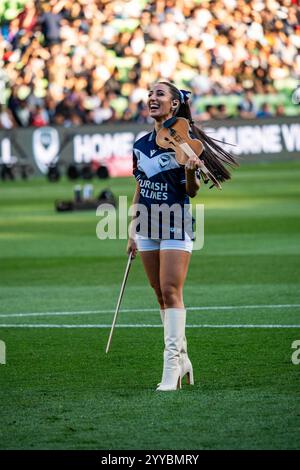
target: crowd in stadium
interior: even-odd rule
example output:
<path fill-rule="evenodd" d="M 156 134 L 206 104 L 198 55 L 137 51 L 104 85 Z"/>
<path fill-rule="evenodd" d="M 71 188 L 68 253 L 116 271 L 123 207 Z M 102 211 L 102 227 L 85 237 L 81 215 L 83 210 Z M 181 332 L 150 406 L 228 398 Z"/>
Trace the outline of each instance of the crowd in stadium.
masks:
<path fill-rule="evenodd" d="M 115 121 L 132 121 L 146 124 L 150 119 L 145 105 L 148 85 L 161 78 L 173 81 L 178 86 L 191 90 L 195 120 L 220 119 L 238 116 L 243 118 L 281 116 L 288 114 L 289 107 L 285 98 L 296 86 L 300 71 L 300 9 L 298 0 L 158 0 L 154 1 L 140 0 L 117 1 L 111 0 L 58 0 L 36 1 L 15 0 L 6 11 L 4 1 L 0 13 L 0 128 L 52 125 L 76 126 L 84 124 L 98 124 Z M 272 96 L 281 96 L 281 100 L 267 100 Z"/>

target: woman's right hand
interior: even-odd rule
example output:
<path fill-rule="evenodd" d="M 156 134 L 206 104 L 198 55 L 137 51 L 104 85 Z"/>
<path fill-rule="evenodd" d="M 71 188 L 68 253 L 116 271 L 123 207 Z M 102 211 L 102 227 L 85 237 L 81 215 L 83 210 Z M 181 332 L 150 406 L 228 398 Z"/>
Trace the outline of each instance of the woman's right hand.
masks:
<path fill-rule="evenodd" d="M 128 240 L 127 247 L 127 255 L 129 255 L 132 251 L 132 258 L 134 259 L 136 257 L 137 251 L 137 245 L 134 239 L 133 238 L 129 238 Z"/>

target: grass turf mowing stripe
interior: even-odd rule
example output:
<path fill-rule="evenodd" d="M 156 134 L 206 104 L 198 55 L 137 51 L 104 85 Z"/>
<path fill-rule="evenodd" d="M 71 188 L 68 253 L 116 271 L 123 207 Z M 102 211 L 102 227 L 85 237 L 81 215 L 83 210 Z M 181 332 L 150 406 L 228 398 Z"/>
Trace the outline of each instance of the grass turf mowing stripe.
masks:
<path fill-rule="evenodd" d="M 0 324 L 0 328 L 60 328 L 64 329 L 69 328 L 111 328 L 111 325 L 107 324 L 85 324 L 81 325 L 75 324 Z M 231 324 L 227 325 L 207 324 L 200 324 L 198 325 L 186 325 L 186 328 L 272 328 L 300 328 L 300 325 L 293 325 L 271 324 Z M 121 328 L 162 328 L 162 325 L 152 324 L 119 324 L 114 327 Z"/>
<path fill-rule="evenodd" d="M 91 310 L 83 311 L 49 312 L 38 312 L 22 313 L 0 314 L 0 318 L 20 317 L 41 316 L 54 316 L 77 315 L 84 315 L 104 313 L 114 313 L 115 310 L 109 310 Z M 213 306 L 191 307 L 187 307 L 186 311 L 195 311 L 218 310 L 228 310 L 249 309 L 272 308 L 299 308 L 300 304 L 277 304 L 273 305 L 252 305 L 230 306 Z M 126 309 L 120 310 L 120 313 L 137 312 L 153 312 L 157 311 L 157 308 L 144 308 L 138 309 L 132 308 L 134 309 Z"/>

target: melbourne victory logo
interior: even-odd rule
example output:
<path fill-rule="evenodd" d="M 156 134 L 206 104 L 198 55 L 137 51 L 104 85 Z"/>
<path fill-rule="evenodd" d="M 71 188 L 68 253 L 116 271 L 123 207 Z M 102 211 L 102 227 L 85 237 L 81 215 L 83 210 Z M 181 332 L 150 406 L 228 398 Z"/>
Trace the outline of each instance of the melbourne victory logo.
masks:
<path fill-rule="evenodd" d="M 168 165 L 170 161 L 170 156 L 167 154 L 162 154 L 161 156 L 160 154 L 158 161 L 160 165 L 162 168 Z"/>
<path fill-rule="evenodd" d="M 45 174 L 48 170 L 49 166 L 56 163 L 58 158 L 59 146 L 59 135 L 57 130 L 53 128 L 48 127 L 44 127 L 34 131 L 33 136 L 33 154 L 37 165 L 41 172 Z"/>

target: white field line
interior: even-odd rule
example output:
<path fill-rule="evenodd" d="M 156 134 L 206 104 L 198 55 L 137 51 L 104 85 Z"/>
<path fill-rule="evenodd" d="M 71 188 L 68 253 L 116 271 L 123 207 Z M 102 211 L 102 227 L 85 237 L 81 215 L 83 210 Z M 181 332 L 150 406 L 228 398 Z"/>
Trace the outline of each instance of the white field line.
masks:
<path fill-rule="evenodd" d="M 97 310 L 75 311 L 44 312 L 26 313 L 10 313 L 0 314 L 0 318 L 25 317 L 32 317 L 55 316 L 65 316 L 88 315 L 114 313 L 115 310 L 108 309 L 110 310 Z M 248 305 L 226 306 L 209 306 L 187 307 L 187 310 L 190 311 L 231 310 L 250 309 L 276 309 L 295 308 L 299 308 L 300 304 L 263 304 L 261 305 Z M 145 308 L 139 309 L 135 308 L 131 309 L 124 309 L 120 310 L 120 313 L 139 312 L 137 313 L 148 312 L 158 312 L 158 307 L 156 308 Z"/>
<path fill-rule="evenodd" d="M 60 329 L 91 328 L 104 329 L 111 328 L 111 325 L 105 324 L 85 324 L 83 325 L 69 324 L 6 324 L 0 324 L 0 328 L 55 328 Z M 197 325 L 193 324 L 191 325 L 186 325 L 187 328 L 240 328 L 238 329 L 245 328 L 258 328 L 262 329 L 264 328 L 275 329 L 300 328 L 300 325 L 291 325 L 269 324 L 230 324 L 226 325 L 208 324 L 201 324 Z M 162 325 L 146 324 L 120 324 L 115 326 L 118 328 L 162 328 Z"/>

